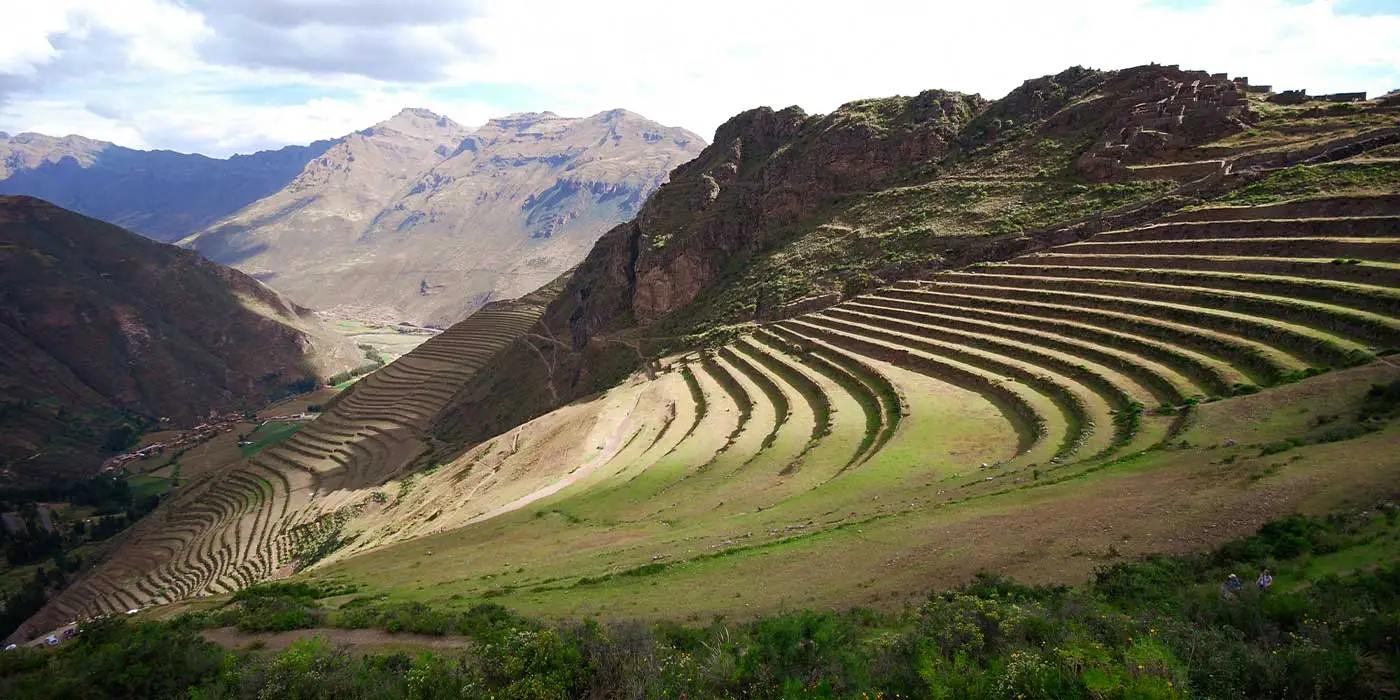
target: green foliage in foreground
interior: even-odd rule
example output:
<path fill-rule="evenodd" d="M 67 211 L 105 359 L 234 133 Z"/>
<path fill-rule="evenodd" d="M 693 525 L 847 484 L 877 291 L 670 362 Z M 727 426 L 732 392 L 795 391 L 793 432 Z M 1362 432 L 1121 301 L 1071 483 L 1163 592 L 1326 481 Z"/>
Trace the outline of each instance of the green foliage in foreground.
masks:
<path fill-rule="evenodd" d="M 1203 555 L 1151 558 L 1102 568 L 1092 582 L 1076 588 L 1029 587 L 991 575 L 900 612 L 792 612 L 735 625 L 718 619 L 707 627 L 586 622 L 553 627 L 523 618 L 499 606 L 482 603 L 464 612 L 439 611 L 423 604 L 360 599 L 331 612 L 316 606 L 317 599 L 347 592 L 302 584 L 266 584 L 241 593 L 225 608 L 161 623 L 116 619 L 87 627 L 77 641 L 56 651 L 24 650 L 0 654 L 0 696 L 8 698 L 511 698 L 790 697 L 1067 698 L 1393 698 L 1400 661 L 1400 565 L 1395 559 L 1400 533 L 1393 505 L 1352 519 L 1290 518 L 1268 524 L 1257 534 Z M 247 629 L 284 629 L 290 613 L 304 613 L 301 623 L 461 636 L 460 652 L 356 656 L 315 636 L 279 652 L 227 651 L 202 640 L 198 627 L 235 624 Z M 1274 590 L 1258 591 L 1252 577 L 1264 566 L 1279 572 Z M 1244 589 L 1229 594 L 1220 586 L 1229 572 L 1243 574 Z M 1341 559 L 1350 563 L 1346 577 L 1330 573 Z"/>

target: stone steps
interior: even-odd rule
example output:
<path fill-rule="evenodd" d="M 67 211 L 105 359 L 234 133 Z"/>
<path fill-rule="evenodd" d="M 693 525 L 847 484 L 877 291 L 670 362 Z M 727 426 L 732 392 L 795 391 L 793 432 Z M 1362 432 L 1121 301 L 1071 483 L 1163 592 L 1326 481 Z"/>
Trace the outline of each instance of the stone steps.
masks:
<path fill-rule="evenodd" d="M 1013 333 L 1033 333 L 1040 337 L 1051 337 L 1067 343 L 1080 343 L 1105 351 L 1115 351 L 1156 362 L 1188 378 L 1200 393 L 1209 396 L 1228 396 L 1235 385 L 1249 381 L 1246 376 L 1227 363 L 1212 357 L 1161 342 L 1152 337 L 1109 330 L 1087 323 L 1079 323 L 1063 319 L 1049 319 L 1033 315 L 884 296 L 876 294 L 856 298 L 855 303 L 914 314 L 935 314 L 941 318 L 956 318 L 968 323 L 979 323 L 1007 329 Z"/>
<path fill-rule="evenodd" d="M 804 454 L 811 449 L 831 432 L 833 405 L 824 387 L 809 376 L 799 367 L 783 357 L 780 351 L 750 336 L 736 341 L 733 345 L 734 351 L 749 360 L 752 365 L 763 370 L 778 383 L 785 387 L 784 391 L 798 397 L 812 416 L 812 424 Z"/>
<path fill-rule="evenodd" d="M 1329 280 L 1392 290 L 1400 286 L 1400 265 L 1370 262 L 1353 265 L 1336 264 L 1330 258 L 1291 258 L 1272 256 L 1216 256 L 1189 254 L 1076 254 L 1057 247 L 1050 252 L 1032 254 L 1018 258 L 1015 262 L 1039 266 L 1142 268 L 1176 271 L 1214 271 L 1267 276 L 1284 276 L 1314 281 Z"/>
<path fill-rule="evenodd" d="M 1095 235 L 1091 240 L 1097 242 L 1142 241 L 1170 241 L 1261 238 L 1391 238 L 1400 227 L 1400 216 L 1367 216 L 1300 219 L 1255 219 L 1200 222 L 1175 222 L 1159 223 L 1136 228 L 1106 231 Z"/>
<path fill-rule="evenodd" d="M 1092 239 L 1086 242 L 1074 243 L 1054 248 L 1056 252 L 1075 254 L 1123 254 L 1279 257 L 1305 258 L 1358 259 L 1365 261 L 1400 262 L 1400 238 L 1246 238 L 1238 239 L 1125 241 L 1115 242 Z"/>
<path fill-rule="evenodd" d="M 1025 455 L 1049 440 L 1057 444 L 1052 448 L 1057 452 L 1075 447 L 1081 432 L 1080 425 L 1067 419 L 1056 403 L 1041 394 L 1015 382 L 1006 382 L 1004 378 L 987 374 L 976 368 L 930 356 L 895 345 L 810 325 L 795 320 L 766 327 L 779 340 L 802 347 L 806 355 L 823 358 L 846 353 L 879 360 L 937 380 L 972 391 L 984 397 L 997 407 L 1012 425 L 1019 438 L 1016 454 Z M 863 443 L 862 451 L 852 460 L 852 464 L 869 456 Z M 868 423 L 871 417 L 869 406 L 865 406 Z M 881 415 L 877 402 L 876 420 Z"/>
<path fill-rule="evenodd" d="M 1272 385 L 1292 371 L 1307 369 L 1306 363 L 1254 338 L 1147 315 L 1077 306 L 1072 303 L 1047 303 L 1023 299 L 961 294 L 938 291 L 887 289 L 880 293 L 886 297 L 914 301 L 929 301 L 955 307 L 964 307 L 974 310 L 987 309 L 1073 322 L 1113 331 L 1150 338 L 1165 345 L 1183 348 L 1222 361 L 1260 385 Z"/>
<path fill-rule="evenodd" d="M 1400 316 L 1400 295 L 1390 288 L 1319 280 L 1281 275 L 1260 275 L 1207 271 L 1181 271 L 1128 267 L 1080 267 L 1033 264 L 1034 258 L 1026 263 L 999 265 L 983 269 L 998 276 L 1022 276 L 1045 280 L 1056 278 L 1091 279 L 1124 283 L 1151 284 L 1249 293 L 1298 300 L 1314 301 L 1329 305 L 1390 316 Z"/>
<path fill-rule="evenodd" d="M 916 325 L 869 317 L 859 323 L 819 314 L 801 318 L 802 322 L 859 339 L 900 348 L 938 362 L 955 362 L 960 366 L 974 369 L 983 375 L 1021 384 L 1044 395 L 1059 407 L 1067 423 L 1077 427 L 1077 433 L 1066 440 L 1076 452 L 1085 447 L 1092 453 L 1107 449 L 1120 437 L 1125 440 L 1132 436 L 1104 436 L 1103 430 L 1112 423 L 1112 416 L 1118 402 L 1104 397 L 1114 395 L 1114 387 L 1100 377 L 1097 381 L 1067 376 L 1041 365 L 1011 357 L 962 347 L 955 343 L 923 337 Z M 1117 397 L 1125 408 L 1129 400 L 1120 390 Z M 976 392 L 976 385 L 962 387 Z"/>
<path fill-rule="evenodd" d="M 1175 406 L 1181 404 L 1185 397 L 1193 393 L 1196 387 L 1178 373 L 1135 356 L 1080 341 L 1067 340 L 1054 334 L 1025 331 L 990 323 L 951 316 L 912 311 L 890 309 L 876 304 L 866 304 L 858 300 L 843 304 L 827 311 L 848 310 L 976 335 L 969 336 L 974 344 L 982 337 L 991 337 L 1028 347 L 1045 349 L 1065 356 L 1081 358 L 1120 373 L 1142 388 L 1147 395 L 1138 397 L 1160 404 Z"/>
<path fill-rule="evenodd" d="M 729 434 L 724 445 L 717 454 L 722 454 L 734 445 L 744 431 L 752 415 L 753 407 L 753 400 L 731 374 L 707 353 L 702 353 L 699 366 L 706 374 L 728 394 L 731 401 L 737 408 L 738 417 L 736 426 Z"/>
<path fill-rule="evenodd" d="M 728 347 L 724 347 L 718 350 L 719 357 L 732 368 L 741 374 L 758 389 L 761 394 L 771 406 L 774 417 L 772 428 L 765 436 L 759 451 L 760 453 L 772 446 L 777 439 L 780 431 L 789 420 L 792 414 L 789 397 L 782 387 L 772 378 Z"/>
<path fill-rule="evenodd" d="M 1314 347 L 1314 343 L 1293 341 L 1293 348 L 1305 353 L 1316 353 L 1315 359 L 1347 366 L 1347 355 L 1357 352 L 1365 354 L 1370 346 L 1400 346 L 1400 323 L 1389 317 L 1335 305 L 1255 293 L 1177 285 L 1101 279 L 1097 278 L 1039 277 L 977 273 L 942 273 L 935 278 L 936 287 L 943 288 L 951 279 L 954 289 L 991 289 L 1003 294 L 1012 289 L 1032 291 L 1039 300 L 1053 293 L 1059 299 L 1072 298 L 1095 304 L 1102 308 L 1119 308 L 1151 302 L 1157 313 L 1166 308 L 1171 315 L 1195 318 L 1188 310 L 1193 309 L 1235 316 L 1234 323 L 1239 324 L 1244 317 L 1279 326 L 1297 326 L 1304 335 L 1338 346 L 1336 350 Z M 1280 340 L 1281 347 L 1291 347 L 1285 341 Z"/>

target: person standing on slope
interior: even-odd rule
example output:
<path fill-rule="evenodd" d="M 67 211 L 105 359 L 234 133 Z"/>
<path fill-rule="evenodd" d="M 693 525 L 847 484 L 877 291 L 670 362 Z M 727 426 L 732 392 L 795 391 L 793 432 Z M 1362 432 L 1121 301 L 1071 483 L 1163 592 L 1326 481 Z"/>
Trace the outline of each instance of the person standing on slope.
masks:
<path fill-rule="evenodd" d="M 1233 599 L 1237 597 L 1241 590 L 1242 586 L 1241 581 L 1237 575 L 1232 572 L 1222 586 L 1221 591 L 1222 598 Z"/>

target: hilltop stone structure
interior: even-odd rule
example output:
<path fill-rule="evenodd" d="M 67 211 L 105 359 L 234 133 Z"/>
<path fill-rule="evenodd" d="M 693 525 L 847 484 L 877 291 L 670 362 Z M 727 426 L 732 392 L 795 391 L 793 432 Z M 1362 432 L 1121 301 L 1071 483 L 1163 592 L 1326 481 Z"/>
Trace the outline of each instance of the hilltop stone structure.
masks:
<path fill-rule="evenodd" d="M 1297 90 L 1289 90 L 1269 96 L 1266 100 L 1271 103 L 1283 105 L 1295 105 L 1313 102 L 1346 103 L 1364 102 L 1367 98 L 1367 92 L 1348 92 L 1309 96 L 1304 88 Z"/>
<path fill-rule="evenodd" d="M 1128 165 L 1161 162 L 1190 143 L 1245 129 L 1258 118 L 1248 105 L 1242 85 L 1247 79 L 1230 80 L 1225 74 L 1209 74 L 1203 71 L 1180 72 L 1170 66 L 1144 75 L 1144 85 L 1119 99 L 1119 107 L 1113 111 L 1121 116 L 1110 125 L 1100 143 L 1079 158 L 1078 167 L 1093 178 L 1106 180 L 1131 178 Z M 1200 168 L 1205 175 L 1219 166 L 1213 161 Z"/>

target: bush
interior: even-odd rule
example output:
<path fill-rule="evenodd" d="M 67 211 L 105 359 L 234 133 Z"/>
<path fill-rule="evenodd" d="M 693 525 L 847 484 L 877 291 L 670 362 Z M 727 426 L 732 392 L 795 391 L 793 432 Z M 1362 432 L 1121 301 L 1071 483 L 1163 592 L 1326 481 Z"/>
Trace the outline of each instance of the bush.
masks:
<path fill-rule="evenodd" d="M 1389 697 L 1400 647 L 1400 565 L 1392 561 L 1348 575 L 1322 577 L 1305 586 L 1261 592 L 1248 585 L 1236 595 L 1220 595 L 1224 573 L 1268 566 L 1303 571 L 1303 558 L 1393 538 L 1394 520 L 1291 517 L 1268 523 L 1252 536 L 1228 543 L 1212 553 L 1179 557 L 1159 556 L 1102 568 L 1088 585 L 1074 589 L 1027 586 L 989 574 L 900 613 L 791 611 L 738 625 L 717 620 L 703 630 L 668 622 L 651 628 L 639 621 L 605 625 L 592 621 L 550 628 L 489 603 L 461 611 L 435 610 L 424 604 L 355 599 L 333 614 L 336 624 L 438 634 L 461 634 L 476 640 L 459 655 L 433 653 L 353 656 L 319 638 L 300 640 L 280 653 L 225 653 L 196 636 L 195 627 L 232 615 L 258 620 L 321 614 L 315 599 L 342 589 L 302 583 L 270 583 L 240 592 L 225 610 L 186 616 L 169 623 L 114 620 L 86 627 L 78 641 L 57 650 L 0 653 L 0 697 L 233 698 L 361 698 L 848 697 L 1178 699 L 1189 697 L 1238 698 Z"/>
<path fill-rule="evenodd" d="M 187 698 L 189 689 L 218 674 L 223 666 L 224 652 L 195 634 L 159 623 L 147 622 L 131 624 L 121 618 L 87 625 L 76 641 L 59 650 L 40 653 L 48 663 L 38 669 L 32 668 L 34 654 L 19 655 L 15 664 L 0 665 L 0 697 L 19 698 L 125 698 L 138 699 Z M 29 673 L 17 672 L 16 666 L 29 666 Z"/>
<path fill-rule="evenodd" d="M 750 640 L 739 659 L 736 681 L 761 695 L 792 695 L 803 692 L 825 695 L 841 695 L 865 685 L 865 671 L 856 628 L 850 621 L 834 614 L 804 611 L 759 621 L 750 631 Z"/>
<path fill-rule="evenodd" d="M 536 628 L 532 623 L 501 606 L 493 604 L 478 604 L 464 613 L 458 613 L 436 610 L 421 602 L 382 603 L 358 598 L 336 611 L 331 620 L 332 626 L 355 629 L 381 629 L 395 633 L 402 632 L 440 636 L 451 634 L 470 637 L 479 641 L 498 641 L 514 630 Z"/>
<path fill-rule="evenodd" d="M 586 667 L 583 663 L 583 654 L 577 646 L 569 643 L 558 630 L 518 630 L 493 643 L 486 645 L 481 655 L 485 679 L 491 686 L 499 688 L 504 697 L 526 700 L 563 700 L 580 695 L 586 681 Z"/>

